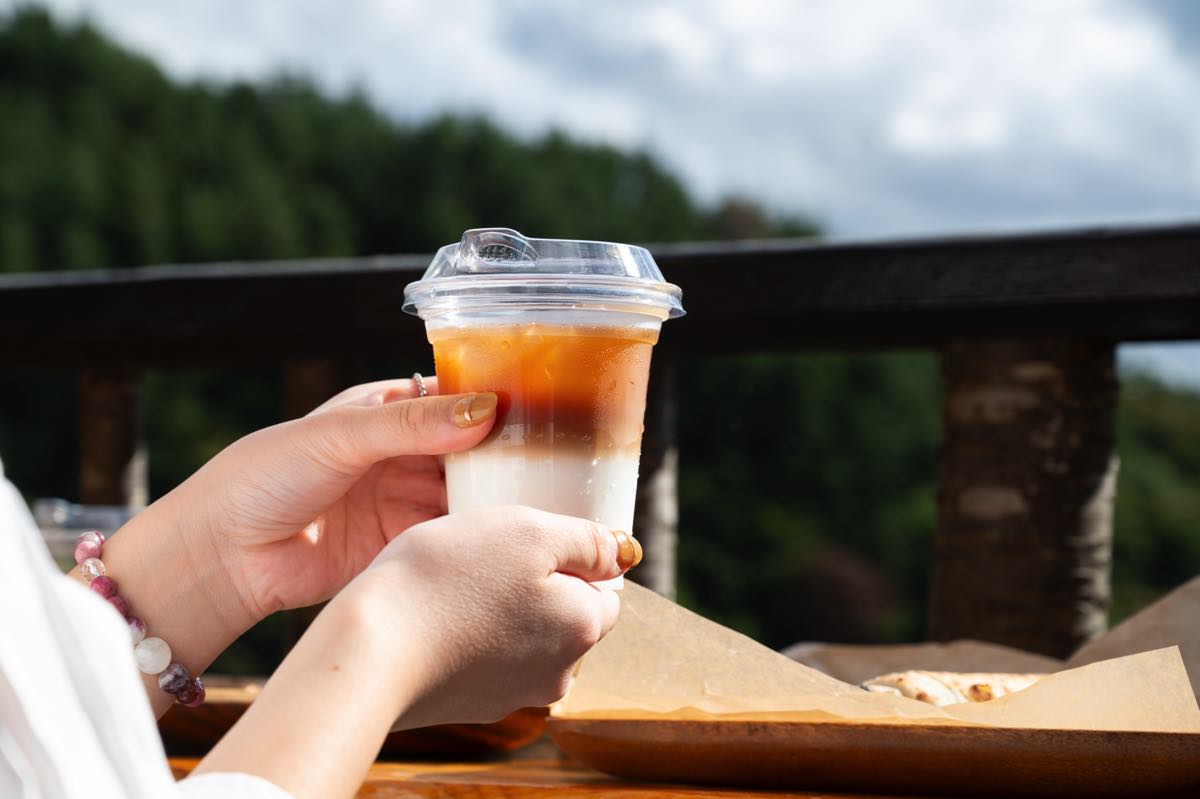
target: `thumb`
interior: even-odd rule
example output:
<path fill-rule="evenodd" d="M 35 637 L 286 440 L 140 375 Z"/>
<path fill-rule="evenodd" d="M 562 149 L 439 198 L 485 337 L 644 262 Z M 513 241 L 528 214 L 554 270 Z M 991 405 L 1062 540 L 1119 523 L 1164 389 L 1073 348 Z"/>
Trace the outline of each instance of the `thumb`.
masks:
<path fill-rule="evenodd" d="M 495 421 L 498 399 L 494 392 L 478 393 L 408 399 L 372 406 L 351 405 L 339 407 L 297 421 L 311 426 L 312 442 L 322 451 L 322 455 L 347 468 L 362 469 L 389 458 L 406 455 L 438 455 L 467 449 L 479 443 L 490 431 Z"/>

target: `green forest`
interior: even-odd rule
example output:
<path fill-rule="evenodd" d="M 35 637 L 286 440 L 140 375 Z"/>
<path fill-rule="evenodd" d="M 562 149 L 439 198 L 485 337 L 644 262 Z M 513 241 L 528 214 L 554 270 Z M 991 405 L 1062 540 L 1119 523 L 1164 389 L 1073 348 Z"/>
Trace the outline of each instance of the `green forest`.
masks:
<path fill-rule="evenodd" d="M 172 81 L 150 61 L 117 45 L 86 24 L 62 24 L 43 11 L 26 9 L 0 18 L 0 272 L 91 269 L 168 263 L 429 252 L 473 226 L 504 225 L 535 235 L 645 242 L 818 235 L 818 225 L 806 217 L 774 214 L 744 196 L 705 206 L 650 155 L 584 142 L 553 132 L 532 140 L 514 137 L 482 118 L 443 117 L 411 125 L 392 119 L 361 94 L 325 95 L 302 77 L 287 76 L 257 84 Z M 687 605 L 778 647 L 798 640 L 897 641 L 921 637 L 934 506 L 933 476 L 940 421 L 937 357 L 928 351 L 687 360 L 680 371 L 680 599 Z M 1200 571 L 1200 396 L 1136 376 L 1123 381 L 1118 431 L 1121 469 L 1117 515 L 1114 618 L 1120 618 Z M 153 494 L 162 494 L 235 437 L 280 419 L 281 382 L 277 363 L 250 369 L 149 372 L 144 387 Z M 76 495 L 76 432 L 73 375 L 48 369 L 0 372 L 0 452 L 7 474 L 30 497 Z M 249 646 L 223 662 L 226 668 L 263 670 L 269 657 Z M 354 363 L 361 378 L 407 374 L 406 364 Z M 793 413 L 765 412 L 782 400 Z"/>

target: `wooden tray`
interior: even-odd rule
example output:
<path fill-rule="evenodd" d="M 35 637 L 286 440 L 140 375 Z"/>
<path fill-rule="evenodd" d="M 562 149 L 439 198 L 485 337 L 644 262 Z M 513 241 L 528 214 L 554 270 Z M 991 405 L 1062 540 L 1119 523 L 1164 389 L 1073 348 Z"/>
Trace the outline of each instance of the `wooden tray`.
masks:
<path fill-rule="evenodd" d="M 715 721 L 658 721 L 551 718 L 548 730 L 562 751 L 599 770 L 630 779 L 820 790 L 971 796 L 1050 796 L 1059 797 L 1200 796 L 1200 734 L 1043 730 L 937 725 Z"/>
<path fill-rule="evenodd" d="M 472 757 L 491 753 L 511 751 L 527 744 L 539 737 L 546 727 L 546 708 L 529 708 L 517 711 L 497 723 L 448 725 L 391 733 L 385 740 L 379 756 L 384 758 L 425 757 Z M 159 729 L 166 750 L 170 756 L 203 755 L 233 725 L 261 690 L 263 679 L 206 676 L 206 702 L 198 708 L 190 709 L 175 705 L 159 721 Z"/>

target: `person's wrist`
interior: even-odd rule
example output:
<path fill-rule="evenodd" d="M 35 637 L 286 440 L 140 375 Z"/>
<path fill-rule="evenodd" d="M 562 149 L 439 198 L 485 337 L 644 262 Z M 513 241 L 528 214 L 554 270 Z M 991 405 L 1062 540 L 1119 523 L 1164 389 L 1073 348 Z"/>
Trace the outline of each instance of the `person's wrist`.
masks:
<path fill-rule="evenodd" d="M 428 681 L 432 652 L 421 641 L 420 624 L 389 578 L 378 572 L 367 572 L 355 579 L 329 602 L 314 621 L 315 635 L 333 640 L 335 649 L 358 661 L 371 663 L 368 671 L 382 678 L 377 684 L 368 687 L 395 719 L 415 700 L 417 687 Z"/>
<path fill-rule="evenodd" d="M 179 513 L 169 499 L 163 498 L 129 521 L 105 543 L 103 558 L 107 575 L 117 582 L 121 596 L 127 601 L 131 613 L 146 622 L 147 635 L 160 638 L 170 646 L 172 660 L 183 665 L 192 675 L 201 675 L 222 651 L 257 620 L 241 600 L 213 546 Z M 159 689 L 153 675 L 142 675 L 156 713 L 160 714 L 172 703 L 172 697 Z"/>

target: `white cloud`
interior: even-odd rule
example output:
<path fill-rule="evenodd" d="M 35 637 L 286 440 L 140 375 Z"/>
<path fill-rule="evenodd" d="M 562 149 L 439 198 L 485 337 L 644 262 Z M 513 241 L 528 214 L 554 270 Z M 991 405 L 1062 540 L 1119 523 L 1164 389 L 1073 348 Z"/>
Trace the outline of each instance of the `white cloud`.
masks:
<path fill-rule="evenodd" d="M 981 96 L 964 76 L 947 73 L 928 76 L 919 81 L 911 95 L 890 117 L 887 128 L 887 143 L 899 151 L 935 157 L 942 153 L 977 152 L 983 154 L 996 152 L 1008 142 L 1012 126 L 1011 117 L 1001 105 Z"/>

